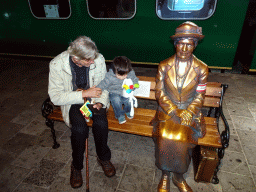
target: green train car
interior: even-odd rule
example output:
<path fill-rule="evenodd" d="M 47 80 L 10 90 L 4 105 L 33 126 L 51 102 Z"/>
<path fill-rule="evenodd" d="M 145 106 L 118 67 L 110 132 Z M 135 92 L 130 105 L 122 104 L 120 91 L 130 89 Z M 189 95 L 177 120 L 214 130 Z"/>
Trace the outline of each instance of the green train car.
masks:
<path fill-rule="evenodd" d="M 108 61 L 112 60 L 115 56 L 124 55 L 131 59 L 134 63 L 154 65 L 174 54 L 174 47 L 170 36 L 173 35 L 177 26 L 185 21 L 192 21 L 201 27 L 205 37 L 199 44 L 194 53 L 197 57 L 205 62 L 212 68 L 236 70 L 239 74 L 241 72 L 256 71 L 256 60 L 255 51 L 256 43 L 255 27 L 256 23 L 255 10 L 255 0 L 111 0 L 112 5 L 108 5 L 108 1 L 96 0 L 12 0 L 2 2 L 0 9 L 0 24 L 1 28 L 0 33 L 0 55 L 17 55 L 34 56 L 53 57 L 67 48 L 70 41 L 74 40 L 77 36 L 84 35 L 91 37 L 96 43 L 100 51 Z"/>

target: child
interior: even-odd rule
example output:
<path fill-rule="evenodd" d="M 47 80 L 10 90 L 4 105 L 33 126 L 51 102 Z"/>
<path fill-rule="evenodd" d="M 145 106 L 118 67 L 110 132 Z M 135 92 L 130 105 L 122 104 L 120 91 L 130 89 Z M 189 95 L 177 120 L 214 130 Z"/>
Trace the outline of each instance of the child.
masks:
<path fill-rule="evenodd" d="M 128 79 L 133 82 L 134 88 L 138 88 L 139 87 L 138 80 L 133 69 L 132 70 L 131 62 L 127 57 L 123 56 L 119 56 L 119 57 L 114 58 L 113 62 L 112 69 L 111 68 L 107 74 L 106 72 L 105 78 L 99 83 L 97 87 L 102 89 L 102 90 L 106 90 L 110 93 L 109 94 L 110 101 L 114 110 L 115 116 L 118 120 L 120 125 L 126 122 L 125 115 L 126 114 L 129 119 L 133 119 L 133 113 L 129 113 L 131 112 L 131 105 L 134 104 L 130 102 L 129 98 L 123 96 L 123 84 L 125 79 Z M 124 105 L 124 108 L 121 106 Z"/>

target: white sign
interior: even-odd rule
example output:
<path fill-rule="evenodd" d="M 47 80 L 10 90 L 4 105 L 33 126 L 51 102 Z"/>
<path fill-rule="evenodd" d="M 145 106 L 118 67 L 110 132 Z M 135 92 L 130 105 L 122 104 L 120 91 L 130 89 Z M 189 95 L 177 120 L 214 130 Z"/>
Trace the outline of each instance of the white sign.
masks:
<path fill-rule="evenodd" d="M 150 95 L 150 88 L 151 82 L 145 81 L 139 81 L 139 88 L 135 89 L 134 94 L 134 96 L 147 97 L 151 96 Z"/>

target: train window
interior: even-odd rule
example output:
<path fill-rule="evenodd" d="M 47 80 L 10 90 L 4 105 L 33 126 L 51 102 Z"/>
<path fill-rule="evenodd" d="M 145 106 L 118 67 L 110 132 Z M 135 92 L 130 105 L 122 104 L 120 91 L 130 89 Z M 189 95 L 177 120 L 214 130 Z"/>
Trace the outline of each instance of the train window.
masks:
<path fill-rule="evenodd" d="M 95 19 L 130 19 L 134 17 L 136 10 L 136 0 L 113 0 L 109 1 L 103 0 L 87 0 L 87 2 L 88 12 L 91 17 Z"/>
<path fill-rule="evenodd" d="M 35 0 L 27 0 L 29 1 L 30 9 L 34 17 L 38 18 L 39 19 L 65 19 L 69 18 L 71 14 L 70 1 L 71 0 L 39 0 L 41 1 Z"/>
<path fill-rule="evenodd" d="M 156 0 L 156 11 L 159 18 L 169 20 L 179 20 L 188 19 L 192 20 L 207 19 L 212 16 L 215 10 L 217 2 L 217 0 Z"/>

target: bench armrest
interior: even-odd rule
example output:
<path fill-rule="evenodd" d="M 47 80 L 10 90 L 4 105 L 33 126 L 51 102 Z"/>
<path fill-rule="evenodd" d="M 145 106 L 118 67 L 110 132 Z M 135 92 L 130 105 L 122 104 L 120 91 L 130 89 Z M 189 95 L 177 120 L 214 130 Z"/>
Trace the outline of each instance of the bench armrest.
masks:
<path fill-rule="evenodd" d="M 217 117 L 217 122 L 219 121 L 219 117 L 221 117 L 224 123 L 225 129 L 220 135 L 221 135 L 221 139 L 222 145 L 223 146 L 222 150 L 219 150 L 219 157 L 223 158 L 224 154 L 224 149 L 228 147 L 229 146 L 230 134 L 230 129 L 227 121 L 224 115 L 222 107 L 223 97 L 225 92 L 228 87 L 228 86 L 229 85 L 225 84 L 220 85 L 222 86 L 222 90 L 220 102 L 219 113 Z"/>
<path fill-rule="evenodd" d="M 41 110 L 42 112 L 42 116 L 46 118 L 53 112 L 53 108 L 54 106 L 51 101 L 49 97 L 43 102 Z"/>

